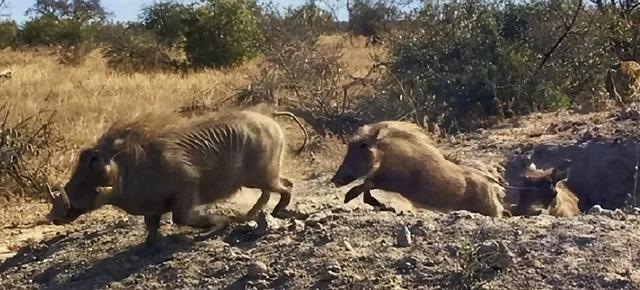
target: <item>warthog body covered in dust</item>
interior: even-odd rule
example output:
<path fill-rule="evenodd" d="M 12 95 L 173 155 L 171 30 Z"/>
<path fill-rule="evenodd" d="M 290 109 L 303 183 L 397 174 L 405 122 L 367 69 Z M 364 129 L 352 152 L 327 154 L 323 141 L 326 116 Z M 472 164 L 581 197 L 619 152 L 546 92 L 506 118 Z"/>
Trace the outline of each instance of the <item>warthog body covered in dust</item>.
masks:
<path fill-rule="evenodd" d="M 410 123 L 394 121 L 385 121 L 364 126 L 351 138 L 346 155 L 336 174 L 331 181 L 338 186 L 344 186 L 361 177 L 366 177 L 364 183 L 354 187 L 346 194 L 345 203 L 364 193 L 367 200 L 375 200 L 370 194 L 370 190 L 379 189 L 399 193 L 417 206 L 443 211 L 466 210 L 489 216 L 500 217 L 508 213 L 504 210 L 501 200 L 504 195 L 504 188 L 474 168 L 456 164 L 447 159 L 432 143 L 428 136 L 417 126 Z"/>
<path fill-rule="evenodd" d="M 66 209 L 66 215 L 61 215 L 54 205 L 50 219 L 59 223 L 72 221 L 80 215 L 106 204 L 114 205 L 131 214 L 144 216 L 148 232 L 147 244 L 156 240 L 161 215 L 171 211 L 174 224 L 198 227 L 208 227 L 219 225 L 211 217 L 194 211 L 193 207 L 230 197 L 242 187 L 262 189 L 261 197 L 244 218 L 251 218 L 268 202 L 271 192 L 280 193 L 280 199 L 274 210 L 274 215 L 284 214 L 291 197 L 292 183 L 280 175 L 282 157 L 285 149 L 285 136 L 280 126 L 271 118 L 255 112 L 241 111 L 216 115 L 201 122 L 181 127 L 177 126 L 151 129 L 148 123 L 138 121 L 124 125 L 115 125 L 102 136 L 95 147 L 82 152 L 77 166 L 71 178 L 57 199 L 63 198 Z M 296 117 L 289 113 L 275 113 L 290 115 L 300 124 Z"/>
<path fill-rule="evenodd" d="M 566 160 L 561 164 L 554 168 L 543 170 L 537 169 L 534 163 L 524 174 L 524 183 L 527 189 L 521 192 L 516 211 L 517 215 L 537 215 L 547 211 L 551 215 L 558 217 L 568 217 L 581 214 L 578 206 L 579 200 L 575 193 L 567 186 L 567 182 L 568 170 L 571 164 L 570 160 Z M 542 208 L 533 208 L 534 205 Z"/>

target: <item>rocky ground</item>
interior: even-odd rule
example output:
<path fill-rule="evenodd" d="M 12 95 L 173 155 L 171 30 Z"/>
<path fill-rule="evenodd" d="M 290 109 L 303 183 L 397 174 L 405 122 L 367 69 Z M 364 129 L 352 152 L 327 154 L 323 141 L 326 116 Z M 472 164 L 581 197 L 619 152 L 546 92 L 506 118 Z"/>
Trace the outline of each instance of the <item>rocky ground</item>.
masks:
<path fill-rule="evenodd" d="M 358 200 L 346 205 L 341 202 L 346 188 L 336 189 L 329 185 L 330 172 L 308 170 L 313 173 L 296 181 L 292 208 L 311 215 L 307 220 L 280 220 L 263 213 L 256 221 L 236 225 L 216 233 L 176 227 L 165 221 L 162 227 L 164 237 L 161 248 L 151 252 L 139 246 L 145 236 L 141 220 L 109 207 L 85 216 L 67 226 L 0 224 L 0 288 L 94 289 L 113 288 L 123 289 L 178 288 L 249 289 L 466 289 L 482 288 L 493 289 L 640 289 L 640 216 L 630 213 L 590 214 L 572 218 L 557 218 L 546 216 L 495 219 L 465 212 L 441 213 L 415 209 L 393 194 L 373 192 L 395 208 L 396 212 L 378 211 Z M 635 137 L 637 124 L 634 114 L 614 112 L 583 115 L 566 112 L 534 115 L 494 128 L 443 140 L 442 147 L 463 157 L 499 162 L 505 154 L 529 150 L 536 144 L 566 144 L 586 138 Z M 259 197 L 255 191 L 245 190 L 231 201 L 205 209 L 218 214 L 230 214 L 245 211 Z M 21 214 L 23 224 L 37 220 L 37 212 L 46 211 L 46 205 L 33 203 L 7 208 L 0 216 Z M 271 209 L 279 197 L 274 195 L 267 209 Z"/>

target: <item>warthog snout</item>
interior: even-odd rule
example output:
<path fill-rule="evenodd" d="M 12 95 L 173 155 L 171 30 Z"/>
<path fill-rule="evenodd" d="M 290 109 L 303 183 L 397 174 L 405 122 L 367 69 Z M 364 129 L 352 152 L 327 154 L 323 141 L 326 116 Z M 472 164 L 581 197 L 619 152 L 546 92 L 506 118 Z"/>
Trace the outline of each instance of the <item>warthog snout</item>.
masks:
<path fill-rule="evenodd" d="M 335 185 L 336 187 L 340 187 L 348 184 L 354 181 L 357 178 L 352 175 L 342 166 L 341 166 L 336 173 L 331 179 L 331 183 Z"/>
<path fill-rule="evenodd" d="M 46 216 L 47 219 L 57 225 L 69 223 L 73 221 L 79 217 L 82 213 L 82 211 L 79 211 L 71 207 L 68 195 L 64 189 L 59 190 L 61 191 L 50 192 L 52 207 L 50 211 Z"/>

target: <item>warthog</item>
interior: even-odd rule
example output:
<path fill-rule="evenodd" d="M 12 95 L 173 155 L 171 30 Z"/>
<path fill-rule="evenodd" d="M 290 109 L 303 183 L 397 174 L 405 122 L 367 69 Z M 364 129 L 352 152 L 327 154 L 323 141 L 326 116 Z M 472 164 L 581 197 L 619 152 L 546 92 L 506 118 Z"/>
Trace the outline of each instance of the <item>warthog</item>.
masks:
<path fill-rule="evenodd" d="M 262 189 L 262 194 L 256 203 L 242 219 L 253 218 L 269 200 L 271 191 L 279 193 L 281 198 L 272 212 L 277 216 L 284 215 L 291 198 L 292 182 L 281 176 L 281 165 L 285 143 L 284 131 L 272 118 L 251 111 L 238 111 L 228 113 L 219 113 L 210 118 L 190 125 L 155 128 L 150 124 L 139 121 L 121 125 L 115 125 L 99 138 L 96 146 L 82 151 L 75 171 L 59 195 L 54 196 L 54 205 L 48 219 L 58 224 L 71 222 L 81 215 L 107 204 L 114 205 L 133 215 L 143 215 L 148 233 L 145 243 L 152 244 L 157 238 L 161 215 L 171 211 L 174 224 L 203 228 L 219 225 L 212 217 L 195 211 L 194 206 L 214 202 L 231 196 L 242 187 Z M 273 114 L 291 116 L 305 130 L 295 116 L 287 112 Z"/>
<path fill-rule="evenodd" d="M 490 216 L 499 217 L 509 214 L 504 210 L 501 200 L 504 196 L 504 188 L 475 169 L 462 165 L 458 165 L 445 158 L 441 152 L 434 146 L 428 136 L 417 126 L 411 123 L 395 121 L 386 121 L 362 126 L 349 142 L 347 152 L 341 165 L 331 180 L 337 186 L 344 186 L 361 177 L 365 177 L 364 183 L 350 189 L 346 194 L 345 203 L 364 193 L 365 202 L 375 205 L 380 203 L 369 193 L 373 188 L 399 193 L 417 206 L 429 208 L 441 211 L 466 210 Z"/>
<path fill-rule="evenodd" d="M 548 212 L 550 214 L 557 217 L 568 217 L 580 214 L 578 203 L 579 199 L 570 189 L 566 183 L 567 178 L 571 161 L 567 159 L 554 168 L 543 170 L 537 169 L 533 162 L 523 176 L 527 190 L 521 191 L 516 210 L 518 215 L 537 215 Z M 543 208 L 532 208 L 536 206 Z"/>

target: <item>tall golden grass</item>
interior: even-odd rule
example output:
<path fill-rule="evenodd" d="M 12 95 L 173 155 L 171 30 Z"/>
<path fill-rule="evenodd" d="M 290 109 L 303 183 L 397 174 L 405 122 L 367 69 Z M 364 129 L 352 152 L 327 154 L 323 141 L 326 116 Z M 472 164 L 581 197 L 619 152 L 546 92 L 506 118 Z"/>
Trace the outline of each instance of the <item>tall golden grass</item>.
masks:
<path fill-rule="evenodd" d="M 13 77 L 8 81 L 0 85 L 0 100 L 7 100 L 11 107 L 11 115 L 14 121 L 22 117 L 33 115 L 42 110 L 56 110 L 55 125 L 64 140 L 61 148 L 54 153 L 50 179 L 56 183 L 62 183 L 68 178 L 77 157 L 78 149 L 92 144 L 114 121 L 131 119 L 145 113 L 172 114 L 180 107 L 188 104 L 195 99 L 212 103 L 230 96 L 249 84 L 250 78 L 256 77 L 259 72 L 258 66 L 263 60 L 259 57 L 234 68 L 215 70 L 206 70 L 182 76 L 178 74 L 168 73 L 125 74 L 109 69 L 98 51 L 94 52 L 79 66 L 67 66 L 59 64 L 55 57 L 44 52 L 2 50 L 0 54 L 0 70 L 9 68 L 13 71 Z M 371 64 L 371 54 L 384 54 L 384 48 L 365 48 L 365 39 L 356 37 L 352 39 L 341 35 L 323 36 L 318 43 L 319 47 L 338 42 L 344 43 L 342 61 L 346 69 L 345 74 L 360 76 L 366 73 Z"/>

